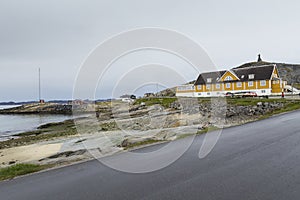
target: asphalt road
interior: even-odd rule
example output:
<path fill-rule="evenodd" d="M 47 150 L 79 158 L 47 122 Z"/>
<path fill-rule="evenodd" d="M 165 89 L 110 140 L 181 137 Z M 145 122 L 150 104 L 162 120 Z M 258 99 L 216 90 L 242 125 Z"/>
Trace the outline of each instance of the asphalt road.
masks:
<path fill-rule="evenodd" d="M 74 200 L 81 199 L 87 200 L 94 199 L 169 199 L 214 199 L 239 200 L 256 199 L 271 200 L 284 199 L 295 200 L 300 198 L 300 111 L 295 112 L 248 124 L 223 130 L 222 134 L 217 144 L 211 153 L 203 159 L 198 158 L 199 149 L 203 141 L 204 135 L 196 137 L 194 143 L 182 157 L 171 165 L 161 170 L 144 174 L 131 174 L 112 170 L 95 160 L 62 168 L 27 176 L 0 183 L 0 200 L 44 200 L 49 199 L 62 200 L 70 199 Z M 137 152 L 149 151 L 161 146 L 155 146 L 139 150 Z M 126 155 L 121 154 L 110 159 L 121 158 Z"/>

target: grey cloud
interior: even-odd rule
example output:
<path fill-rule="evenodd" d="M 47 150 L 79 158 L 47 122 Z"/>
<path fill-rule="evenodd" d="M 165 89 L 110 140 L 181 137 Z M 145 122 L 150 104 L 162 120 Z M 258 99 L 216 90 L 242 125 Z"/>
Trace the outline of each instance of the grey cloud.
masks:
<path fill-rule="evenodd" d="M 80 66 L 91 50 L 110 36 L 132 28 L 153 26 L 177 30 L 189 36 L 204 47 L 216 65 L 220 68 L 230 68 L 246 61 L 253 61 L 257 53 L 261 53 L 264 59 L 275 61 L 283 61 L 293 63 L 299 63 L 300 24 L 299 1 L 293 0 L 282 1 L 266 0 L 245 1 L 235 0 L 222 1 L 212 0 L 197 0 L 181 1 L 167 0 L 163 1 L 157 0 L 148 1 L 138 0 L 126 0 L 122 1 L 112 0 L 56 0 L 46 1 L 34 0 L 1 0 L 0 6 L 0 101 L 15 100 L 29 100 L 37 98 L 36 81 L 37 67 L 42 68 L 44 99 L 68 99 L 72 97 L 72 90 L 75 79 Z M 108 80 L 107 87 L 103 89 L 99 97 L 108 97 L 110 89 Z M 190 79 L 197 78 L 193 71 L 186 75 Z M 176 65 L 176 69 L 185 70 Z"/>

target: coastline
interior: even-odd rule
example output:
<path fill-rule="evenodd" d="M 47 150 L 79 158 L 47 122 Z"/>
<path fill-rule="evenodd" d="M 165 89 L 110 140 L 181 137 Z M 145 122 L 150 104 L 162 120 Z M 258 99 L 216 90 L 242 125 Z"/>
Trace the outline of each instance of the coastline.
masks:
<path fill-rule="evenodd" d="M 62 122 L 50 123 L 42 125 L 36 130 L 18 134 L 18 138 L 0 143 L 0 168 L 8 167 L 18 163 L 29 163 L 41 165 L 48 165 L 52 167 L 61 166 L 88 160 L 93 159 L 93 154 L 104 156 L 110 155 L 164 142 L 168 142 L 197 134 L 204 134 L 218 129 L 221 127 L 215 127 L 214 124 L 206 123 L 208 118 L 202 115 L 202 121 L 197 121 L 200 115 L 192 113 L 184 115 L 178 113 L 176 102 L 170 103 L 165 109 L 166 117 L 165 126 L 160 130 L 146 126 L 143 124 L 137 125 L 137 123 L 146 123 L 144 119 L 151 113 L 155 120 L 159 121 L 163 119 L 161 113 L 157 108 L 158 104 L 154 103 L 153 105 L 145 100 L 146 105 L 142 106 L 138 103 L 131 105 L 130 117 L 128 119 L 121 117 L 123 124 L 116 124 L 115 118 L 107 117 L 111 110 L 107 107 L 108 103 L 98 105 L 98 109 L 102 110 L 98 123 L 94 124 L 90 117 L 85 117 L 77 120 L 81 123 L 88 124 L 87 132 L 78 133 L 77 128 L 73 120 L 66 120 Z M 299 101 L 280 100 L 286 104 L 281 104 L 276 100 L 276 104 L 271 102 L 274 100 L 266 100 L 253 103 L 250 99 L 251 105 L 240 105 L 245 104 L 245 100 L 234 100 L 234 105 L 229 98 L 226 115 L 227 124 L 224 128 L 242 125 L 286 113 L 300 108 Z M 119 110 L 118 116 L 122 116 L 124 111 L 118 101 L 113 107 Z M 250 111 L 254 110 L 251 115 L 245 115 Z M 188 124 L 185 120 L 190 120 L 193 124 Z M 123 129 L 130 134 L 124 135 Z M 35 157 L 33 152 L 40 152 Z M 207 101 L 202 101 L 202 106 Z M 109 144 L 106 139 L 110 140 Z M 205 105 L 202 109 L 206 109 Z M 247 116 L 247 120 L 243 118 Z"/>
<path fill-rule="evenodd" d="M 16 114 L 14 115 L 23 114 L 58 114 L 71 115 L 72 113 L 72 105 L 66 104 L 46 103 L 41 104 L 39 103 L 33 103 L 31 104 L 27 104 L 16 106 L 14 106 L 10 108 L 4 109 L 0 109 L 0 114 Z"/>

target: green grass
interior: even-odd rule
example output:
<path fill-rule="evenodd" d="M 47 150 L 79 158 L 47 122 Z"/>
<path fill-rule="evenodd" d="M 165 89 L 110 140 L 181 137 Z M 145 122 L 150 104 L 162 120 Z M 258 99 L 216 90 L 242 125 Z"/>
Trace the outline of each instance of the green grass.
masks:
<path fill-rule="evenodd" d="M 49 165 L 44 165 L 26 164 L 17 164 L 15 165 L 0 169 L 0 180 L 12 179 L 13 178 L 17 176 L 19 176 L 27 174 L 32 173 L 43 170 L 50 167 Z"/>
<path fill-rule="evenodd" d="M 298 89 L 300 89 L 300 83 L 294 83 L 293 86 L 294 87 Z"/>
<path fill-rule="evenodd" d="M 151 140 L 142 141 L 131 144 L 127 145 L 129 146 L 124 147 L 125 150 L 130 149 L 136 147 L 147 145 L 156 143 L 165 141 L 163 140 L 149 139 Z"/>
<path fill-rule="evenodd" d="M 15 138 L 10 140 L 2 141 L 0 143 L 0 149 L 26 145 L 33 144 L 42 141 L 47 141 L 52 139 L 70 136 L 79 134 L 78 133 L 76 127 L 73 120 L 67 120 L 63 122 L 51 123 L 50 123 L 42 125 L 36 130 L 34 131 L 30 131 L 17 134 L 14 136 L 18 136 L 20 138 Z M 109 123 L 93 124 L 87 124 L 86 127 L 81 127 L 81 131 L 85 131 L 85 129 L 87 133 L 92 130 L 99 130 L 104 131 L 117 130 L 119 129 L 116 123 L 117 122 L 107 122 Z"/>
<path fill-rule="evenodd" d="M 5 141 L 0 142 L 0 149 L 31 144 L 41 141 L 45 141 L 49 140 L 53 138 L 63 137 L 67 136 L 76 135 L 77 131 L 73 121 L 71 120 L 65 120 L 67 121 L 56 123 L 51 123 L 43 125 L 38 128 L 38 130 L 34 131 L 25 132 L 15 135 L 21 137 Z"/>
<path fill-rule="evenodd" d="M 49 123 L 39 126 L 38 129 L 45 129 L 43 130 L 50 128 L 51 130 L 56 129 L 60 129 L 71 128 L 75 126 L 74 122 L 71 118 L 70 120 L 66 120 L 62 122 L 57 122 Z"/>
<path fill-rule="evenodd" d="M 36 131 L 31 131 L 19 133 L 14 135 L 15 136 L 23 137 L 28 136 L 32 136 L 41 135 L 39 134 L 44 133 L 40 130 L 34 130 Z"/>
<path fill-rule="evenodd" d="M 221 129 L 215 126 L 210 126 L 208 127 L 207 127 L 202 130 L 197 131 L 197 136 L 199 134 L 203 134 L 217 130 L 219 130 Z"/>
<path fill-rule="evenodd" d="M 182 139 L 190 136 L 195 135 L 192 133 L 185 133 L 187 134 L 182 134 L 176 137 L 176 140 Z"/>
<path fill-rule="evenodd" d="M 253 106 L 257 105 L 258 102 L 262 102 L 262 103 L 266 102 L 270 103 L 274 102 L 281 103 L 285 103 L 290 100 L 284 99 L 268 99 L 252 98 L 227 98 L 226 100 L 228 104 L 232 105 L 241 106 Z"/>
<path fill-rule="evenodd" d="M 278 98 L 279 99 L 268 98 L 270 99 L 262 98 L 253 98 L 249 97 L 247 98 L 231 98 L 229 97 L 225 99 L 222 98 L 224 97 L 220 97 L 219 99 L 220 101 L 224 101 L 228 104 L 230 105 L 241 106 L 253 106 L 257 105 L 258 102 L 262 102 L 262 103 L 266 102 L 273 103 L 271 102 L 283 103 L 287 103 L 294 100 L 287 99 L 283 98 L 284 99 Z M 214 99 L 212 98 L 198 98 L 198 102 L 201 104 L 202 103 L 209 103 Z M 214 98 L 217 100 L 218 100 L 218 98 Z"/>
<path fill-rule="evenodd" d="M 137 99 L 134 104 L 135 105 L 140 105 L 141 103 L 145 103 L 146 106 L 150 106 L 153 105 L 158 104 L 164 107 L 165 108 L 169 108 L 170 104 L 177 100 L 177 98 L 173 97 L 175 98 L 145 98 Z"/>

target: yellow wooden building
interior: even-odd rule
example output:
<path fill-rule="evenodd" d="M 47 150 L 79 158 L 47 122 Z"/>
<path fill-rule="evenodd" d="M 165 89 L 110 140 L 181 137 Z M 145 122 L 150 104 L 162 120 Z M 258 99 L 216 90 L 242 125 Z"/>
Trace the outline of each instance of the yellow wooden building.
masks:
<path fill-rule="evenodd" d="M 256 66 L 241 68 L 236 68 L 228 70 L 209 72 L 200 74 L 194 84 L 178 86 L 176 92 L 176 96 L 199 97 L 204 97 L 223 96 L 227 93 L 254 92 L 259 96 L 278 95 L 282 93 L 285 86 L 286 82 L 281 79 L 278 72 L 277 66 L 274 64 L 269 64 L 271 65 Z"/>

